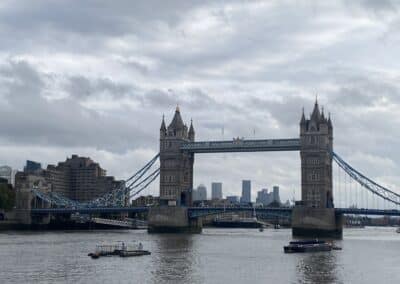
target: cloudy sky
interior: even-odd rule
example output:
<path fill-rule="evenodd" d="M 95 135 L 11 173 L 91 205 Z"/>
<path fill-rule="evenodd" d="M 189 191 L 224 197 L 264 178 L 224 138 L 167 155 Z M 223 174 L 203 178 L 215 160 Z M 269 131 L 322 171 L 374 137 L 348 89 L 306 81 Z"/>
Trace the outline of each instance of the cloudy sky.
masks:
<path fill-rule="evenodd" d="M 303 105 L 307 114 L 311 112 L 316 93 L 326 112 L 331 112 L 334 125 L 334 148 L 344 159 L 369 176 L 399 192 L 400 188 L 400 132 L 400 93 L 399 56 L 400 36 L 400 7 L 397 1 L 198 1 L 138 1 L 124 0 L 110 1 L 36 0 L 24 1 L 2 0 L 0 4 L 0 163 L 21 169 L 26 159 L 38 160 L 45 165 L 63 160 L 74 153 L 91 157 L 118 178 L 127 178 L 157 152 L 160 121 L 164 112 L 168 124 L 178 103 L 187 124 L 193 118 L 197 140 L 228 139 L 238 136 L 248 138 L 298 138 L 298 125 Z M 277 184 L 281 186 L 283 199 L 299 197 L 300 177 L 299 153 L 241 153 L 239 154 L 197 155 L 195 165 L 195 185 L 203 183 L 210 187 L 211 181 L 223 181 L 224 195 L 241 194 L 241 179 L 252 179 L 254 191 Z M 158 182 L 148 192 L 158 193 Z"/>

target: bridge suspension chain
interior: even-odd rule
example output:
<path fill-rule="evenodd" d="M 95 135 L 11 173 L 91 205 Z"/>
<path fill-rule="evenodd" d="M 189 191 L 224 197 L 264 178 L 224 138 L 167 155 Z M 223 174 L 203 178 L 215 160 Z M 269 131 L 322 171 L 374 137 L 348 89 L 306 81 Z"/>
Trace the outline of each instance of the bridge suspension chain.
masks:
<path fill-rule="evenodd" d="M 77 202 L 61 195 L 55 192 L 43 193 L 36 187 L 32 188 L 32 193 L 37 197 L 51 204 L 61 207 L 69 207 L 84 208 L 118 206 L 123 206 L 126 200 L 136 195 L 145 189 L 158 177 L 161 168 L 158 168 L 147 176 L 143 178 L 155 163 L 159 157 L 159 152 L 144 166 L 129 178 L 119 187 L 95 199 L 88 202 Z M 136 192 L 131 193 L 134 189 Z"/>
<path fill-rule="evenodd" d="M 160 168 L 158 168 L 147 177 L 139 184 L 134 187 L 135 188 L 139 187 L 141 184 L 145 183 L 141 188 L 130 194 L 129 198 L 131 198 L 137 195 L 145 189 L 159 176 L 160 172 Z"/>
<path fill-rule="evenodd" d="M 363 187 L 374 194 L 374 196 L 377 196 L 381 198 L 396 205 L 400 205 L 400 195 L 380 185 L 374 181 L 370 179 L 355 169 L 342 159 L 340 156 L 333 152 L 332 155 L 333 159 L 337 164 L 341 168 L 355 181 Z M 368 195 L 367 197 L 367 205 L 368 203 Z M 347 199 L 347 195 L 345 192 L 346 197 Z M 378 202 L 378 200 L 375 201 Z M 378 206 L 378 204 L 375 205 Z"/>

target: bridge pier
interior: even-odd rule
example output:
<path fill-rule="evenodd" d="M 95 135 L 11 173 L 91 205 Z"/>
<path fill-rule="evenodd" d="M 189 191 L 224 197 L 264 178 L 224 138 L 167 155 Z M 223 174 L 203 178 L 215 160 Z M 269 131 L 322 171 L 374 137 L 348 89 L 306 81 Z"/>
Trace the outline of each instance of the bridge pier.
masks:
<path fill-rule="evenodd" d="M 201 233 L 202 229 L 202 225 L 201 218 L 189 218 L 188 211 L 187 207 L 173 206 L 162 206 L 158 207 L 154 207 L 150 208 L 148 215 L 148 232 L 151 233 Z"/>
<path fill-rule="evenodd" d="M 304 237 L 319 238 L 323 237 L 334 238 L 342 238 L 343 224 L 343 214 L 335 214 L 335 208 L 316 208 L 301 206 L 297 206 L 293 208 L 292 215 L 292 235 L 295 237 Z"/>

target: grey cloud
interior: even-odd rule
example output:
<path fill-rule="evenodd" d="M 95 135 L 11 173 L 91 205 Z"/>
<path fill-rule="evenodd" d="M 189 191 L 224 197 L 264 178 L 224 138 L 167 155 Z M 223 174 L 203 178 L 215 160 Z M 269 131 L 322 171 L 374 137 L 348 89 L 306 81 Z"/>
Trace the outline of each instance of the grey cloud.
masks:
<path fill-rule="evenodd" d="M 390 13 L 397 12 L 399 7 L 399 2 L 395 0 L 381 0 L 377 1 L 371 0 L 362 0 L 352 1 L 347 0 L 346 3 L 349 5 L 356 6 L 356 5 L 364 9 L 369 12 L 373 12 L 376 15 L 381 15 L 385 13 Z"/>
<path fill-rule="evenodd" d="M 41 74 L 28 64 L 24 62 L 11 62 L 0 74 L 12 75 L 15 80 L 4 84 L 1 92 L 7 104 L 1 104 L 1 126 L 4 131 L 2 138 L 13 143 L 28 145 L 36 144 L 45 145 L 56 145 L 69 147 L 84 146 L 118 152 L 127 150 L 136 145 L 140 145 L 149 139 L 152 135 L 142 128 L 140 122 L 132 123 L 130 118 L 125 115 L 117 116 L 105 116 L 95 111 L 83 107 L 78 100 L 69 97 L 55 100 L 48 100 L 42 96 L 44 86 Z"/>
<path fill-rule="evenodd" d="M 64 90 L 72 96 L 77 97 L 87 97 L 95 95 L 106 92 L 109 95 L 115 98 L 122 97 L 128 94 L 134 95 L 133 91 L 136 91 L 134 86 L 130 85 L 113 82 L 111 79 L 106 78 L 90 79 L 86 77 L 82 76 L 74 76 L 67 78 L 67 82 Z"/>
<path fill-rule="evenodd" d="M 20 153 L 39 152 L 50 159 L 77 149 L 101 156 L 114 167 L 127 163 L 132 167 L 150 156 L 158 149 L 158 133 L 162 112 L 171 120 L 177 102 L 186 123 L 193 117 L 198 140 L 221 139 L 223 126 L 225 138 L 240 136 L 251 137 L 255 128 L 257 138 L 296 137 L 302 106 L 310 113 L 317 92 L 327 112 L 332 111 L 335 135 L 335 149 L 369 173 L 379 178 L 385 175 L 384 169 L 376 169 L 372 161 L 388 157 L 395 162 L 389 178 L 393 180 L 393 172 L 400 170 L 398 145 L 400 141 L 396 131 L 400 125 L 397 113 L 400 102 L 398 70 L 395 59 L 398 52 L 395 24 L 399 21 L 397 2 L 393 1 L 359 1 L 312 3 L 298 1 L 294 4 L 290 2 L 194 1 L 46 1 L 2 1 L 0 13 L 0 125 L 3 130 L 1 151 L 5 152 L 11 144 L 25 150 Z M 278 179 L 283 187 L 299 186 L 298 167 L 293 164 L 293 156 L 278 153 L 264 159 L 255 154 L 229 157 L 223 167 L 213 169 L 213 179 L 224 179 L 232 189 L 235 185 L 227 181 L 238 177 L 259 179 L 259 184 Z M 205 182 L 211 181 L 207 163 L 199 161 L 196 178 Z M 380 37 L 391 32 L 389 44 L 381 44 Z M 262 179 L 254 174 L 258 169 L 262 174 Z M 141 150 L 146 152 L 139 157 L 135 155 Z M 367 152 L 373 158 L 365 159 Z M 274 165 L 274 171 L 266 170 Z"/>

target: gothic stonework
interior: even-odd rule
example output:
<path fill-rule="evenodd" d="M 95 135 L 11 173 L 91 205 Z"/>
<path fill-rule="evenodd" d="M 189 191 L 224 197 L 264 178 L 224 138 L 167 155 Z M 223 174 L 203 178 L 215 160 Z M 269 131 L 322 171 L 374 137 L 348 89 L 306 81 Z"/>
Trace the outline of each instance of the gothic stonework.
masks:
<path fill-rule="evenodd" d="M 177 106 L 173 120 L 167 128 L 165 124 L 164 117 L 163 118 L 160 130 L 160 204 L 166 204 L 170 201 L 176 201 L 176 205 L 189 206 L 192 204 L 191 195 L 193 184 L 193 172 L 194 154 L 182 152 L 180 148 L 183 143 L 189 142 L 193 142 L 195 138 L 195 134 L 192 122 L 189 130 L 182 120 L 179 108 Z"/>
<path fill-rule="evenodd" d="M 302 117 L 300 123 L 300 135 L 301 147 L 300 151 L 301 159 L 302 200 L 304 205 L 309 207 L 324 208 L 333 208 L 332 179 L 332 158 L 331 154 L 333 149 L 333 130 L 332 123 L 330 118 L 325 118 L 324 112 L 319 109 L 317 100 L 310 118 L 306 119 L 303 111 Z"/>

